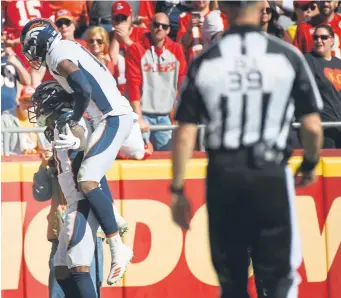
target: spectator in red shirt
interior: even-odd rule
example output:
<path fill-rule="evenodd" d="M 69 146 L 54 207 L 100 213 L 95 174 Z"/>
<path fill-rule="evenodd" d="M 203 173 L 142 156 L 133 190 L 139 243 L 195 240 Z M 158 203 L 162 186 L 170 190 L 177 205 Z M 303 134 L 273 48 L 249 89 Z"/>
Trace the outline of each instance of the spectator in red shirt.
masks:
<path fill-rule="evenodd" d="M 314 18 L 312 18 L 309 22 L 303 23 L 298 26 L 297 31 L 294 42 L 294 45 L 298 48 L 304 53 L 310 53 L 314 45 L 312 36 L 317 25 L 325 24 L 330 26 L 333 30 L 335 34 L 334 39 L 334 45 L 333 49 L 332 54 L 341 59 L 341 29 L 340 25 L 341 21 L 341 16 L 336 13 L 335 12 L 338 6 L 338 1 L 318 1 L 317 3 L 319 8 L 320 14 Z"/>
<path fill-rule="evenodd" d="M 125 92 L 126 79 L 125 74 L 125 55 L 127 48 L 135 42 L 141 42 L 143 36 L 149 29 L 133 26 L 133 18 L 134 18 L 131 6 L 125 1 L 116 1 L 112 6 L 112 18 L 114 31 L 111 34 L 111 39 L 109 52 L 112 61 L 115 66 L 115 76 L 119 89 L 123 95 Z"/>
<path fill-rule="evenodd" d="M 184 13 L 180 15 L 179 22 L 179 27 L 177 35 L 177 41 L 181 43 L 184 47 L 187 59 L 190 60 L 197 54 L 201 52 L 203 48 L 203 43 L 201 37 L 201 29 L 206 15 L 210 12 L 209 1 L 193 1 L 194 6 L 192 13 Z M 199 12 L 199 15 L 193 12 Z"/>
<path fill-rule="evenodd" d="M 138 1 L 140 2 L 139 7 L 138 20 L 143 23 L 146 27 L 149 26 L 150 22 L 152 18 L 155 14 L 155 8 L 157 1 L 147 0 L 143 1 Z"/>
<path fill-rule="evenodd" d="M 319 14 L 318 6 L 317 5 L 316 1 L 304 0 L 300 1 L 295 1 L 294 4 L 294 12 L 293 19 L 296 23 L 288 27 L 287 31 L 289 35 L 291 40 L 293 41 L 295 37 L 297 29 L 297 26 L 302 23 L 310 20 L 310 18 L 315 16 Z"/>
<path fill-rule="evenodd" d="M 54 17 L 55 19 L 55 24 L 58 28 L 62 36 L 62 39 L 67 40 L 74 40 L 78 42 L 84 46 L 86 45 L 84 41 L 80 39 L 75 39 L 74 35 L 76 29 L 74 20 L 73 16 L 70 11 L 66 10 L 58 10 Z M 50 80 L 54 80 L 53 76 L 46 70 L 46 66 L 42 66 L 37 70 L 31 67 L 30 71 L 32 80 L 32 87 L 36 88 L 43 82 Z"/>
<path fill-rule="evenodd" d="M 28 21 L 32 20 L 36 18 L 49 18 L 53 19 L 53 13 L 47 1 L 17 0 L 19 1 L 2 1 L 1 3 L 5 21 L 3 30 L 6 35 L 6 47 L 12 47 L 15 53 L 24 64 L 27 69 L 29 68 L 29 64 L 27 60 L 24 56 L 21 50 L 20 39 L 20 35 L 21 31 Z"/>
<path fill-rule="evenodd" d="M 157 131 L 150 133 L 150 125 L 170 125 L 171 121 L 169 115 L 174 106 L 177 90 L 186 73 L 186 60 L 181 45 L 173 41 L 167 36 L 170 31 L 170 24 L 168 16 L 163 13 L 157 13 L 152 20 L 150 27 L 151 32 L 145 34 L 141 43 L 135 43 L 129 47 L 126 54 L 126 62 L 127 94 L 134 111 L 139 115 L 139 121 L 141 129 L 144 134 L 146 139 L 150 137 L 150 140 L 153 145 L 155 150 L 170 150 L 171 131 Z"/>

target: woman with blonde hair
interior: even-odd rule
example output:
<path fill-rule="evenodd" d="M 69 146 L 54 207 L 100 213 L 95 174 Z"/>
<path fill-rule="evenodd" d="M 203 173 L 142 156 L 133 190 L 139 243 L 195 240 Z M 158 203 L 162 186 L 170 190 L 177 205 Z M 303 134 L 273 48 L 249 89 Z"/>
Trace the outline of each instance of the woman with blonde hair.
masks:
<path fill-rule="evenodd" d="M 87 32 L 85 37 L 87 49 L 103 64 L 108 68 L 110 72 L 114 75 L 114 66 L 110 58 L 109 53 L 109 37 L 107 32 L 103 27 L 97 26 L 93 26 L 95 27 L 90 27 Z"/>

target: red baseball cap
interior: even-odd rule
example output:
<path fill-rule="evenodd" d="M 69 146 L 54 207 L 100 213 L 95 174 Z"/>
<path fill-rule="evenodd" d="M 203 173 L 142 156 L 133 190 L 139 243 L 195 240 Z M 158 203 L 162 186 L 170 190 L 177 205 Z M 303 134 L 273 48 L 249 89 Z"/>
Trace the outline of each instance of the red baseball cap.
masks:
<path fill-rule="evenodd" d="M 125 1 L 116 1 L 118 2 L 114 2 L 112 6 L 112 15 L 113 17 L 119 15 L 123 15 L 127 17 L 131 15 L 132 13 L 132 9 L 129 3 Z"/>
<path fill-rule="evenodd" d="M 29 86 L 24 86 L 21 91 L 21 93 L 19 99 L 20 100 L 22 100 L 27 99 L 32 97 L 35 91 L 35 89 L 33 87 Z"/>
<path fill-rule="evenodd" d="M 74 20 L 74 18 L 70 11 L 68 10 L 62 9 L 64 10 L 58 10 L 55 15 L 55 21 L 57 21 L 61 19 L 67 19 L 73 22 Z"/>

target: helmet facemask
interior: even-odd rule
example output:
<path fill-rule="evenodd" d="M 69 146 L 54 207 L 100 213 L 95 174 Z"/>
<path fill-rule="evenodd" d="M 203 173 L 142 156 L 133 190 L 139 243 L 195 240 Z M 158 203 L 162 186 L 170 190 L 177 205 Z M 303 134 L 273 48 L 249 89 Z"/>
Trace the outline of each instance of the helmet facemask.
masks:
<path fill-rule="evenodd" d="M 43 127 L 47 126 L 47 122 L 49 118 L 53 121 L 60 117 L 61 114 L 73 109 L 72 108 L 72 96 L 66 93 L 58 83 L 52 81 L 48 81 L 39 86 L 32 98 L 32 104 L 28 111 L 29 121 L 32 123 L 36 123 L 40 126 Z"/>
<path fill-rule="evenodd" d="M 63 105 L 63 102 L 59 103 L 56 107 L 52 108 L 45 109 L 45 108 L 41 106 L 40 102 L 34 101 L 34 98 L 33 100 L 33 104 L 29 107 L 28 112 L 28 116 L 30 123 L 34 123 L 41 127 L 43 127 L 47 126 L 47 119 L 60 110 Z"/>

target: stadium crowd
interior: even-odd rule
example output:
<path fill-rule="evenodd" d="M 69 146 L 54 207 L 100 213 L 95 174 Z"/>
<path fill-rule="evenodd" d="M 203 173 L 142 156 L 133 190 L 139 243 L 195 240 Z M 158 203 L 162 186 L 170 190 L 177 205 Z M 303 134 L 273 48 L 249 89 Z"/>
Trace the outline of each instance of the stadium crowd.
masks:
<path fill-rule="evenodd" d="M 28 21 L 39 17 L 48 18 L 52 20 L 61 33 L 62 39 L 75 40 L 106 65 L 114 77 L 121 93 L 127 97 L 133 109 L 139 116 L 138 120 L 146 149 L 145 158 L 153 151 L 169 151 L 172 134 L 171 130 L 163 131 L 151 131 L 152 125 L 174 125 L 173 115 L 177 94 L 191 60 L 217 39 L 229 27 L 227 18 L 219 11 L 218 1 L 186 1 L 178 0 L 156 1 L 70 1 L 6 0 L 2 2 L 1 55 L 1 98 L 2 128 L 30 128 L 36 125 L 29 121 L 30 97 L 40 83 L 53 79 L 44 65 L 38 70 L 31 67 L 23 55 L 19 38 L 21 30 Z M 261 13 L 261 24 L 264 31 L 294 45 L 306 55 L 307 61 L 315 76 L 324 101 L 325 107 L 321 116 L 324 122 L 341 121 L 341 18 L 339 1 L 294 1 L 293 11 L 287 10 L 282 1 L 264 1 L 264 7 Z M 8 141 L 10 154 L 32 154 L 43 153 L 50 150 L 49 145 L 40 134 L 32 133 L 18 134 L 12 133 Z M 341 148 L 341 128 L 327 128 L 325 132 L 324 148 Z M 300 143 L 295 131 L 292 131 L 293 148 L 300 148 Z M 118 156 L 124 159 L 129 158 L 122 151 Z M 2 153 L 5 151 L 2 137 Z"/>

